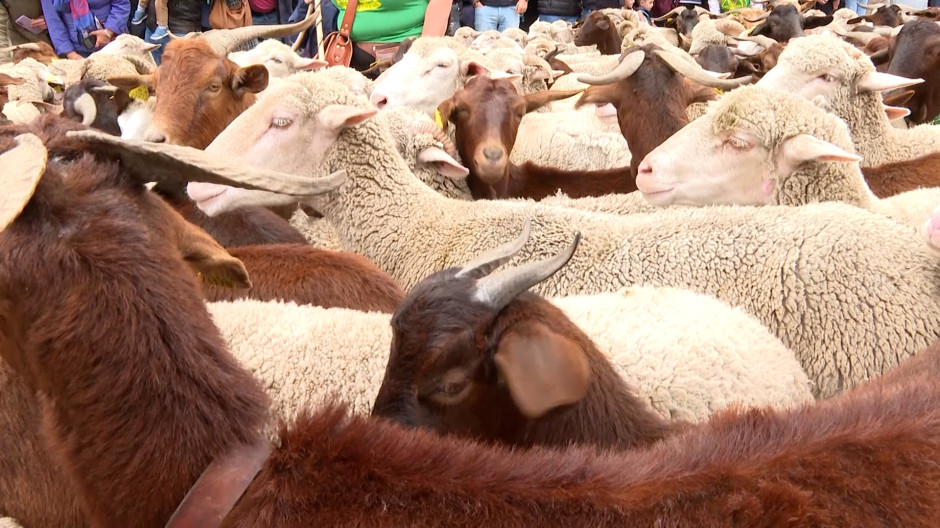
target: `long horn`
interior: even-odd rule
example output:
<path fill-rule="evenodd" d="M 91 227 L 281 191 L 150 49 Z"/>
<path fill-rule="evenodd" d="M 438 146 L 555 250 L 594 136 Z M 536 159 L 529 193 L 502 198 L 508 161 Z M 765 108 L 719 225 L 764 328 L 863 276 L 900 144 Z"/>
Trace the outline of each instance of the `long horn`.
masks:
<path fill-rule="evenodd" d="M 766 19 L 769 15 L 770 14 L 766 12 L 759 15 L 758 14 L 757 18 L 742 17 L 745 20 L 749 22 L 755 23 L 760 22 Z"/>
<path fill-rule="evenodd" d="M 73 104 L 74 111 L 82 117 L 82 125 L 89 126 L 93 123 L 97 116 L 97 109 L 96 104 L 91 95 L 87 93 L 84 93 L 76 99 Z"/>
<path fill-rule="evenodd" d="M 441 142 L 446 153 L 452 157 L 456 157 L 457 151 L 453 142 L 444 130 L 443 130 L 434 123 L 426 120 L 419 120 L 412 123 L 412 128 L 415 132 L 422 133 L 429 133 L 437 141 Z"/>
<path fill-rule="evenodd" d="M 627 78 L 634 74 L 642 64 L 645 58 L 645 54 L 641 49 L 628 54 L 612 71 L 607 74 L 598 76 L 584 75 L 579 75 L 576 79 L 580 82 L 592 85 L 606 85 L 615 83 Z"/>
<path fill-rule="evenodd" d="M 887 4 L 883 3 L 865 4 L 858 2 L 857 5 L 862 8 L 868 10 L 876 10 L 881 7 L 883 7 Z"/>
<path fill-rule="evenodd" d="M 22 44 L 9 46 L 4 48 L 0 49 L 0 52 L 8 52 L 23 49 L 33 51 L 42 51 L 38 43 L 24 43 Z"/>
<path fill-rule="evenodd" d="M 753 81 L 751 76 L 734 79 L 719 79 L 712 76 L 705 72 L 703 68 L 696 63 L 685 60 L 670 53 L 659 50 L 653 52 L 672 69 L 689 79 L 703 85 L 724 90 L 730 90 Z"/>
<path fill-rule="evenodd" d="M 345 171 L 340 171 L 325 178 L 314 179 L 255 167 L 248 167 L 190 147 L 123 139 L 100 132 L 88 130 L 67 132 L 67 136 L 74 139 L 105 157 L 117 157 L 131 174 L 136 174 L 142 182 L 154 181 L 180 185 L 192 181 L 205 182 L 256 190 L 264 190 L 292 196 L 309 196 L 334 191 L 346 181 Z"/>
<path fill-rule="evenodd" d="M 578 247 L 581 237 L 580 233 L 575 233 L 574 239 L 570 245 L 551 258 L 540 261 L 532 262 L 485 277 L 477 282 L 474 298 L 479 301 L 495 309 L 500 309 L 504 307 L 520 294 L 550 277 L 567 264 Z"/>
<path fill-rule="evenodd" d="M 681 6 L 675 8 L 667 13 L 659 17 L 652 19 L 658 21 L 662 21 L 667 19 L 673 16 L 678 14 L 680 12 L 685 10 L 685 6 Z"/>
<path fill-rule="evenodd" d="M 48 155 L 48 151 L 40 138 L 32 134 L 23 134 L 15 137 L 17 146 L 0 155 L 0 174 L 3 174 L 4 189 L 0 199 L 0 231 L 5 230 L 22 212 L 31 199 L 45 171 Z"/>
<path fill-rule="evenodd" d="M 267 25 L 249 26 L 235 29 L 215 30 L 208 31 L 200 36 L 218 53 L 224 56 L 242 44 L 256 38 L 265 37 L 278 38 L 296 34 L 310 27 L 314 24 L 316 17 L 310 16 L 294 24 L 278 25 Z"/>
<path fill-rule="evenodd" d="M 527 218 L 523 227 L 522 233 L 515 239 L 498 247 L 494 248 L 463 266 L 456 276 L 457 277 L 469 276 L 469 277 L 479 279 L 492 273 L 495 269 L 509 261 L 512 257 L 522 249 L 528 240 L 531 229 L 531 219 Z"/>
<path fill-rule="evenodd" d="M 768 49 L 772 46 L 778 42 L 778 41 L 764 35 L 748 35 L 744 37 L 736 38 L 739 40 L 745 40 L 753 42 L 761 46 L 766 49 Z"/>

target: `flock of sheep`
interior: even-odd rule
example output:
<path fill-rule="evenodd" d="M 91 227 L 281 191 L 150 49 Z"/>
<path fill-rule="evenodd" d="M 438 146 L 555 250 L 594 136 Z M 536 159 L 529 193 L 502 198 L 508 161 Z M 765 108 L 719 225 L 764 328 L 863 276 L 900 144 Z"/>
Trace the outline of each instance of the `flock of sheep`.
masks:
<path fill-rule="evenodd" d="M 933 526 L 940 511 L 940 129 L 932 124 L 940 104 L 940 12 L 871 4 L 866 18 L 841 9 L 829 17 L 804 4 L 782 2 L 718 17 L 698 8 L 678 8 L 650 27 L 629 10 L 598 10 L 579 27 L 538 22 L 528 31 L 474 32 L 408 41 L 374 81 L 353 70 L 299 57 L 274 37 L 296 34 L 314 21 L 173 37 L 157 67 L 147 43 L 125 35 L 83 61 L 59 60 L 37 44 L 6 50 L 13 62 L 0 66 L 4 126 L 0 131 L 0 449 L 0 527 L 388 525 Z"/>

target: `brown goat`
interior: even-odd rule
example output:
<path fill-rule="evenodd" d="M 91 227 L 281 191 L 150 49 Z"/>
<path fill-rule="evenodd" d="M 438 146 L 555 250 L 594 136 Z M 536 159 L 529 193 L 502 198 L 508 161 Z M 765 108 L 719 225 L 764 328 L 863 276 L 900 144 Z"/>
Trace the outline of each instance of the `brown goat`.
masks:
<path fill-rule="evenodd" d="M 12 64 L 16 64 L 27 58 L 31 58 L 47 66 L 58 58 L 53 48 L 49 43 L 42 41 L 38 41 L 11 46 L 0 51 L 12 51 Z"/>
<path fill-rule="evenodd" d="M 577 241 L 553 259 L 489 275 L 509 259 L 528 241 L 529 224 L 521 237 L 460 268 L 452 268 L 435 273 L 414 286 L 392 320 L 394 335 L 385 376 L 372 412 L 406 425 L 521 446 L 586 444 L 623 449 L 653 443 L 669 434 L 672 428 L 631 393 L 605 356 L 560 309 L 527 290 L 565 265 L 577 246 Z"/>
<path fill-rule="evenodd" d="M 885 198 L 916 189 L 925 188 L 940 187 L 940 151 L 917 158 L 871 167 L 862 167 L 862 173 L 871 191 L 880 198 Z"/>
<path fill-rule="evenodd" d="M 621 53 L 621 44 L 622 40 L 616 25 L 607 15 L 600 11 L 592 11 L 584 20 L 582 26 L 578 29 L 574 39 L 574 44 L 578 46 L 583 46 L 596 45 L 601 54 L 608 55 L 616 55 Z"/>
<path fill-rule="evenodd" d="M 900 367 L 893 380 L 875 381 L 831 400 L 788 411 L 729 411 L 647 449 L 623 453 L 599 452 L 595 447 L 515 452 L 348 414 L 334 407 L 301 415 L 290 428 L 281 427 L 279 443 L 221 525 L 226 527 L 387 526 L 553 525 L 718 526 L 932 526 L 940 501 L 940 380 Z M 260 385 L 227 353 L 202 301 L 198 285 L 168 242 L 175 237 L 155 217 L 154 197 L 116 177 L 116 168 L 82 156 L 72 161 L 52 159 L 43 171 L 34 141 L 21 137 L 17 152 L 8 133 L 0 139 L 0 173 L 12 200 L 0 208 L 0 356 L 43 393 L 44 435 L 80 491 L 82 504 L 95 526 L 162 527 L 203 468 L 241 443 L 259 443 L 267 403 Z M 36 168 L 43 176 L 33 190 Z M 923 354 L 940 354 L 939 346 Z"/>
<path fill-rule="evenodd" d="M 866 15 L 853 18 L 847 21 L 848 24 L 856 24 L 865 21 L 870 22 L 876 26 L 896 27 L 903 24 L 902 12 L 900 6 L 896 5 L 882 5 L 876 9 L 873 13 Z"/>
<path fill-rule="evenodd" d="M 245 298 L 267 301 L 290 301 L 300 304 L 308 304 L 327 308 L 338 307 L 367 311 L 393 313 L 405 297 L 404 291 L 394 280 L 367 259 L 354 253 L 335 251 L 317 248 L 304 244 L 284 244 L 230 248 L 228 253 L 242 262 L 252 281 L 252 288 L 230 288 L 204 284 L 204 290 L 207 301 L 226 301 Z"/>
<path fill-rule="evenodd" d="M 891 74 L 911 78 L 922 78 L 925 82 L 911 87 L 915 94 L 903 105 L 912 111 L 907 121 L 919 124 L 932 122 L 940 113 L 940 24 L 927 20 L 919 19 L 905 23 L 899 33 L 891 42 L 889 49 L 889 59 L 886 71 Z"/>
<path fill-rule="evenodd" d="M 601 105 L 610 103 L 616 108 L 621 132 L 631 150 L 631 175 L 635 178 L 639 164 L 647 154 L 690 121 L 685 109 L 692 103 L 714 100 L 717 96 L 714 89 L 690 82 L 684 74 L 676 71 L 674 64 L 682 68 L 699 83 L 706 83 L 710 86 L 726 88 L 737 86 L 748 79 L 729 81 L 710 78 L 704 72 L 690 70 L 676 58 L 671 59 L 672 63 L 668 63 L 656 52 L 663 53 L 662 49 L 654 45 L 633 47 L 625 52 L 618 67 L 608 75 L 589 78 L 582 76 L 581 81 L 596 85 L 589 87 L 578 101 L 577 106 L 590 103 Z"/>
<path fill-rule="evenodd" d="M 439 108 L 443 119 L 455 124 L 455 143 L 462 160 L 470 171 L 466 181 L 474 199 L 527 198 L 538 200 L 554 194 L 559 190 L 573 198 L 632 192 L 636 187 L 629 167 L 594 171 L 572 171 L 540 166 L 530 162 L 517 165 L 509 160 L 523 116 L 549 102 L 570 97 L 580 92 L 574 91 L 543 91 L 523 96 L 518 93 L 509 79 L 493 79 L 483 76 L 474 76 L 449 99 L 442 102 Z"/>

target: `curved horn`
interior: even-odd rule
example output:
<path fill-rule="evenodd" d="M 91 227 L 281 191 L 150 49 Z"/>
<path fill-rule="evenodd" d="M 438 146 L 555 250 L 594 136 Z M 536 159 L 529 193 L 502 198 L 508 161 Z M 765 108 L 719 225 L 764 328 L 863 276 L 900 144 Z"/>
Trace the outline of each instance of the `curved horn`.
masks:
<path fill-rule="evenodd" d="M 497 268 L 510 260 L 527 243 L 531 229 L 531 219 L 527 218 L 523 227 L 522 233 L 515 239 L 500 246 L 496 247 L 464 265 L 456 275 L 458 277 L 468 276 L 479 279 L 488 275 Z"/>
<path fill-rule="evenodd" d="M 452 157 L 457 157 L 457 151 L 453 142 L 444 130 L 443 130 L 434 123 L 426 120 L 419 120 L 412 123 L 412 130 L 417 133 L 429 133 L 437 141 L 441 143 L 445 152 Z"/>
<path fill-rule="evenodd" d="M 645 54 L 642 50 L 638 50 L 627 55 L 612 71 L 607 74 L 598 76 L 580 75 L 577 77 L 577 81 L 587 84 L 596 85 L 606 85 L 615 83 L 627 78 L 634 74 L 642 64 L 645 58 Z"/>
<path fill-rule="evenodd" d="M 97 109 L 96 104 L 91 95 L 87 93 L 84 93 L 76 99 L 73 104 L 73 107 L 76 113 L 81 116 L 82 125 L 89 126 L 93 123 L 97 116 Z"/>
<path fill-rule="evenodd" d="M 873 11 L 885 6 L 885 3 L 864 4 L 858 1 L 857 5 L 862 8 L 867 10 L 871 10 Z"/>
<path fill-rule="evenodd" d="M 676 15 L 680 12 L 685 10 L 685 6 L 681 6 L 675 8 L 667 13 L 659 17 L 652 19 L 658 21 L 662 21 L 667 19 L 675 15 Z"/>
<path fill-rule="evenodd" d="M 759 14 L 757 18 L 741 17 L 745 20 L 749 22 L 755 23 L 760 22 L 766 19 L 769 15 L 769 13 L 765 12 L 760 15 Z"/>
<path fill-rule="evenodd" d="M 672 69 L 689 79 L 703 85 L 724 90 L 729 90 L 753 81 L 751 76 L 734 79 L 718 79 L 706 73 L 704 69 L 696 63 L 685 60 L 672 54 L 659 50 L 653 52 Z"/>
<path fill-rule="evenodd" d="M 20 215 L 31 199 L 45 171 L 48 157 L 48 151 L 40 138 L 32 134 L 22 134 L 15 137 L 16 146 L 0 155 L 0 171 L 4 176 L 4 191 L 0 199 L 0 231 L 5 230 Z"/>
<path fill-rule="evenodd" d="M 777 41 L 769 37 L 762 35 L 748 35 L 743 37 L 731 37 L 735 40 L 744 40 L 756 43 L 757 44 L 766 49 L 770 48 L 772 46 L 777 43 Z"/>
<path fill-rule="evenodd" d="M 326 193 L 338 189 L 346 180 L 345 171 L 340 171 L 327 177 L 314 179 L 256 167 L 249 167 L 190 147 L 118 138 L 99 131 L 88 130 L 67 132 L 66 136 L 81 142 L 85 147 L 109 157 L 120 159 L 125 168 L 144 182 L 153 181 L 184 185 L 191 181 L 205 182 L 256 190 L 264 190 L 292 196 L 309 196 Z"/>
<path fill-rule="evenodd" d="M 22 44 L 9 46 L 4 48 L 0 49 L 0 52 L 8 52 L 23 49 L 33 51 L 42 51 L 38 43 L 24 43 Z"/>
<path fill-rule="evenodd" d="M 248 26 L 236 29 L 212 30 L 200 36 L 220 55 L 224 56 L 240 45 L 253 39 L 261 37 L 270 37 L 277 38 L 296 34 L 312 26 L 315 20 L 313 15 L 293 24 L 279 25 L 268 25 Z"/>
<path fill-rule="evenodd" d="M 549 278 L 568 263 L 578 247 L 581 236 L 578 231 L 570 245 L 551 258 L 529 263 L 482 278 L 477 282 L 474 298 L 479 301 L 495 309 L 500 309 L 504 307 L 516 297 L 530 288 Z"/>
<path fill-rule="evenodd" d="M 542 57 L 546 62 L 554 58 L 562 52 L 562 50 L 558 45 L 554 45 L 554 48 L 550 51 L 543 57 Z"/>

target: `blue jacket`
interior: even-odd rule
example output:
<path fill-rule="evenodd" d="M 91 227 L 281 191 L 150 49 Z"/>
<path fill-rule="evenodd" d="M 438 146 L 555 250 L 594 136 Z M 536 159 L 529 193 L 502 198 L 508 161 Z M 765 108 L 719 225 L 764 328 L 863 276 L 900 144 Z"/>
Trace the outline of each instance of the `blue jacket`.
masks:
<path fill-rule="evenodd" d="M 81 42 L 80 36 L 74 26 L 70 9 L 60 13 L 54 8 L 52 0 L 41 0 L 42 9 L 52 43 L 56 53 L 60 55 L 75 51 L 84 56 L 91 54 L 94 50 L 86 49 Z M 129 0 L 88 0 L 89 8 L 102 25 L 116 34 L 126 33 L 130 9 Z"/>

